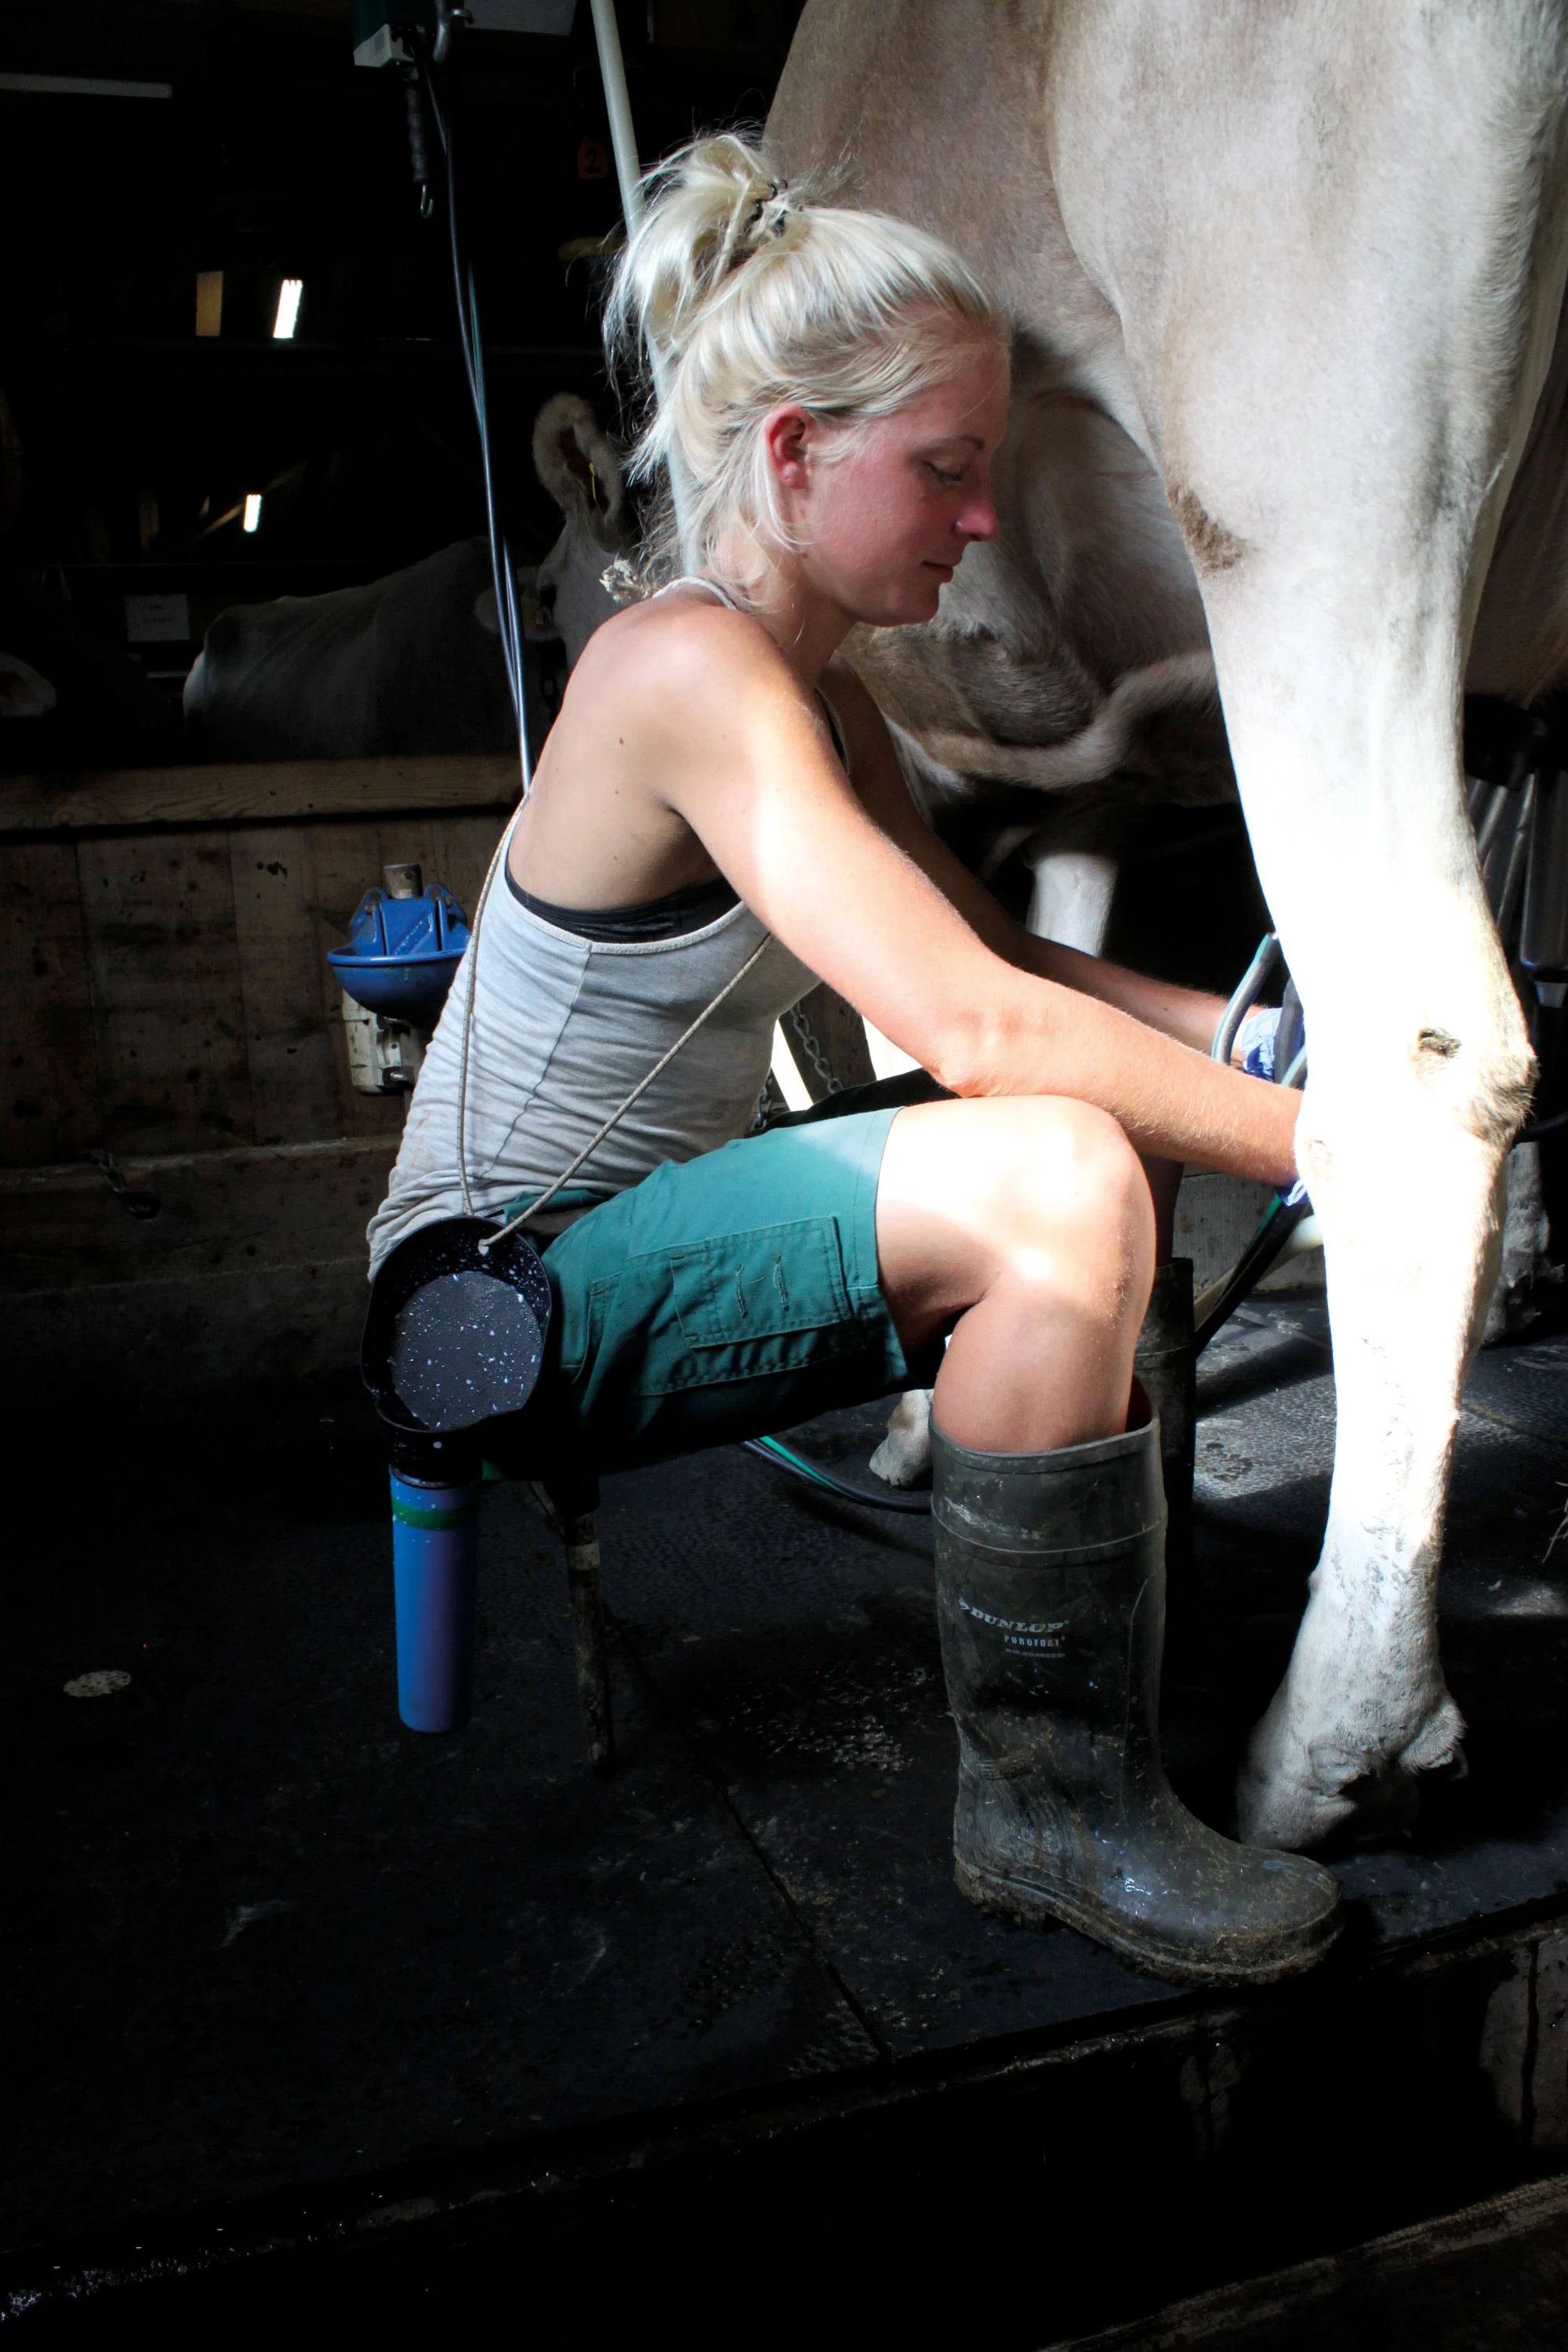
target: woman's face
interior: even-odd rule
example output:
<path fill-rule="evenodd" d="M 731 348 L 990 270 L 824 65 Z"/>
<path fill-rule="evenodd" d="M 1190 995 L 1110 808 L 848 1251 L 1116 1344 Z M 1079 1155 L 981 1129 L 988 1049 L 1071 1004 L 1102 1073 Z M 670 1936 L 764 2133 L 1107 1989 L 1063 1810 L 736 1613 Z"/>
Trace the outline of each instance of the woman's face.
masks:
<path fill-rule="evenodd" d="M 847 449 L 840 430 L 825 427 L 795 408 L 778 411 L 766 428 L 803 584 L 860 624 L 885 627 L 929 621 L 937 611 L 940 593 L 971 541 L 992 538 L 997 528 L 988 467 L 1006 425 L 1009 360 L 991 339 L 967 336 L 960 342 L 952 374 L 895 414 L 854 429 Z"/>

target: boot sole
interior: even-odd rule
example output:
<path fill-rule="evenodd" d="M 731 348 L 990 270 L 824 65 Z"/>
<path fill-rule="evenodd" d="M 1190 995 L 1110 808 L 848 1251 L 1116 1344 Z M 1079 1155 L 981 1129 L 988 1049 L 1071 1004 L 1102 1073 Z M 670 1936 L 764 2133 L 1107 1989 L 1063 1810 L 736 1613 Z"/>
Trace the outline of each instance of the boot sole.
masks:
<path fill-rule="evenodd" d="M 1058 1892 L 999 1875 L 955 1860 L 955 1880 L 961 1895 L 981 1911 L 1013 1924 L 1037 1929 L 1058 1924 L 1068 1926 L 1146 1973 L 1175 1985 L 1235 1987 L 1274 1983 L 1319 1965 L 1339 1937 L 1343 1923 L 1340 1911 L 1332 1911 L 1284 1952 L 1263 1953 L 1254 1959 L 1202 1959 L 1174 1951 L 1158 1940 L 1131 1932 L 1124 1924 L 1064 1885 Z"/>

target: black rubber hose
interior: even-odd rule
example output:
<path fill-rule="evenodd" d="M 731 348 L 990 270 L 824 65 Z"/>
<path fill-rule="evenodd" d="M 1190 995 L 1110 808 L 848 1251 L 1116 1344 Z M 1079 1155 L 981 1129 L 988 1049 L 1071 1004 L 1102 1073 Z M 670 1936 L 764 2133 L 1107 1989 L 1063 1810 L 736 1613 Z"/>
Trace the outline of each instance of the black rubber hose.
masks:
<path fill-rule="evenodd" d="M 1194 1338 L 1194 1351 L 1200 1354 L 1277 1261 L 1291 1234 L 1312 1212 L 1310 1201 L 1304 1198 L 1291 1206 L 1282 1200 L 1260 1225 L 1227 1280 L 1219 1298 L 1195 1328 Z"/>

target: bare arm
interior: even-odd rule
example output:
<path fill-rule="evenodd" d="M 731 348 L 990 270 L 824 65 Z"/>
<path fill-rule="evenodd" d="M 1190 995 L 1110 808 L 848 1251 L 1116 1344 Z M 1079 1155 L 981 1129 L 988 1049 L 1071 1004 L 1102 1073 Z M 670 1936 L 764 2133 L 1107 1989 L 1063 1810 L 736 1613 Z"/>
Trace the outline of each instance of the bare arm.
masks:
<path fill-rule="evenodd" d="M 737 614 L 717 611 L 689 618 L 679 648 L 668 647 L 632 687 L 661 750 L 668 803 L 684 818 L 762 921 L 891 1039 L 960 1095 L 1032 1094 L 1076 1097 L 1110 1112 L 1142 1151 L 1276 1182 L 1294 1177 L 1293 1135 L 1300 1099 L 1212 1063 L 1193 1045 L 1145 1024 L 1158 1010 L 1179 1033 L 1194 1016 L 1167 1000 L 1186 995 L 1044 943 L 1029 969 L 1009 952 L 1016 928 L 921 824 L 898 782 L 905 818 L 871 777 L 875 819 L 847 783 L 800 688 L 760 628 Z"/>
<path fill-rule="evenodd" d="M 879 709 L 854 672 L 840 663 L 831 679 L 835 708 L 854 734 L 852 760 L 856 790 L 879 824 L 932 878 L 985 943 L 1012 964 L 1103 1002 L 1206 1055 L 1225 1009 L 1224 999 L 1150 978 L 1100 958 L 1032 935 L 1008 915 L 990 892 L 931 832 L 912 802 Z"/>

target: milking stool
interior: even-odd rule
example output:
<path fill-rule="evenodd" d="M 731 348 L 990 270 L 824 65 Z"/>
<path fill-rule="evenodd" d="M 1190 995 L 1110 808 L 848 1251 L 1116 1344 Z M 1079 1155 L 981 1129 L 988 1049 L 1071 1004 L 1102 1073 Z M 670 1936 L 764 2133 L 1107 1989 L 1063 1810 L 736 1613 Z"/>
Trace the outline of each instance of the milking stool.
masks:
<path fill-rule="evenodd" d="M 416 1476 L 406 1465 L 410 1452 L 395 1448 L 391 1473 L 398 1707 L 406 1727 L 429 1735 L 461 1729 L 473 1712 L 480 1510 L 485 1486 L 507 1475 L 469 1452 L 441 1468 L 426 1450 Z M 549 1525 L 564 1547 L 574 1681 L 587 1765 L 601 1774 L 615 1767 L 615 1742 L 605 1638 L 596 1515 L 600 1499 L 596 1479 L 583 1475 L 525 1480 Z"/>
<path fill-rule="evenodd" d="M 614 1765 L 614 1739 L 605 1647 L 596 1519 L 599 1489 L 591 1469 L 573 1459 L 533 1401 L 553 1307 L 549 1284 L 534 1248 L 521 1233 L 475 1218 L 452 1218 L 418 1228 L 392 1250 L 375 1275 L 362 1343 L 362 1371 L 389 1446 L 399 1713 L 412 1730 L 437 1734 L 459 1728 L 472 1715 L 480 1507 L 486 1481 L 514 1476 L 528 1483 L 565 1549 L 574 1667 L 588 1764 L 601 1772 Z"/>
<path fill-rule="evenodd" d="M 600 1500 L 597 1480 L 582 1475 L 574 1478 L 531 1482 L 548 1520 L 563 1542 L 565 1557 L 574 1679 L 583 1732 L 585 1761 L 595 1772 L 609 1772 L 616 1761 L 601 1591 L 601 1559 L 596 1517 Z"/>

